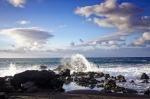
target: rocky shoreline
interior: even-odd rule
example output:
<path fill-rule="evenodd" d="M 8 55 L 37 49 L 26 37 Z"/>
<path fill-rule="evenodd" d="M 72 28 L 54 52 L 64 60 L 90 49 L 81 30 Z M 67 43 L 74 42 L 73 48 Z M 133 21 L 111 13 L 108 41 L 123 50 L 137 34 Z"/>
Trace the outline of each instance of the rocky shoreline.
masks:
<path fill-rule="evenodd" d="M 129 95 L 133 95 L 138 96 L 138 92 L 136 90 L 127 88 L 121 87 L 117 85 L 117 82 L 126 82 L 127 80 L 123 75 L 119 75 L 114 77 L 109 74 L 105 74 L 102 72 L 75 72 L 71 74 L 69 69 L 66 69 L 61 71 L 58 73 L 53 72 L 55 71 L 47 70 L 31 70 L 25 71 L 21 73 L 16 74 L 13 76 L 0 77 L 0 99 L 19 99 L 17 98 L 13 98 L 11 97 L 16 95 L 16 96 L 20 94 L 30 94 L 30 95 L 38 93 L 43 93 L 54 94 L 58 93 L 68 94 L 91 94 L 98 95 L 119 94 L 119 96 Z M 103 89 L 101 91 L 87 90 L 79 90 L 66 92 L 66 90 L 62 88 L 64 84 L 66 85 L 71 83 L 72 82 L 73 82 L 80 86 L 88 87 L 91 89 L 96 88 L 94 87 L 101 88 Z M 149 77 L 146 73 L 142 73 L 140 79 L 141 79 L 141 83 L 149 83 Z M 150 88 L 149 88 L 143 92 L 144 96 L 145 98 L 145 96 L 149 97 L 150 95 Z M 131 84 L 135 83 L 133 79 L 132 81 L 130 81 Z M 100 80 L 99 80 L 96 78 L 104 78 Z M 26 99 L 28 98 L 23 98 Z"/>

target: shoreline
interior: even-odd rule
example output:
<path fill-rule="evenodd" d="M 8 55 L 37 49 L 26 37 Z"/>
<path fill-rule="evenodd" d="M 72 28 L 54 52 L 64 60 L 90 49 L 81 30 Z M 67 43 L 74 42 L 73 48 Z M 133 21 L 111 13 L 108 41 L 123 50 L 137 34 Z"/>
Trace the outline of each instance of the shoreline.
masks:
<path fill-rule="evenodd" d="M 130 99 L 128 98 L 135 99 L 149 99 L 150 97 L 150 88 L 145 88 L 146 90 L 140 95 L 137 90 L 130 88 L 128 88 L 117 85 L 117 83 L 126 83 L 127 79 L 122 75 L 112 76 L 109 74 L 105 74 L 102 72 L 75 72 L 71 74 L 69 69 L 66 69 L 59 71 L 59 73 L 55 73 L 54 71 L 50 70 L 29 70 L 13 75 L 15 76 L 5 77 L 0 77 L 0 98 L 3 97 L 29 97 L 27 98 L 22 98 L 25 99 L 33 99 L 33 97 L 43 97 L 43 96 L 47 99 L 47 97 L 49 97 L 53 99 L 61 99 L 58 97 L 65 97 L 62 99 L 68 99 L 76 97 L 76 96 L 81 98 L 79 99 Z M 67 85 L 72 83 L 74 83 L 81 87 L 90 88 L 88 89 L 77 88 L 79 89 L 72 88 L 70 91 L 66 91 L 66 89 L 62 86 Z M 149 76 L 145 73 L 141 74 L 141 77 L 139 77 L 143 84 L 149 84 Z M 2 98 L 3 99 L 21 99 L 19 98 Z M 129 83 L 130 84 L 135 84 L 134 80 Z M 103 90 L 96 90 L 93 88 L 101 89 Z M 99 78 L 104 78 L 100 80 L 96 79 Z M 42 98 L 36 98 L 39 99 L 44 99 Z M 96 97 L 94 98 L 89 98 L 91 97 Z M 45 68 L 44 65 L 43 68 Z"/>
<path fill-rule="evenodd" d="M 18 97 L 20 98 L 25 97 L 22 99 L 35 99 L 33 98 L 40 99 L 62 99 L 60 98 L 65 99 L 150 99 L 150 96 L 140 95 L 123 94 L 115 94 L 117 93 L 113 94 L 115 93 L 111 94 L 110 93 L 108 94 L 101 94 L 103 93 L 97 94 L 89 94 L 91 93 L 87 94 L 80 93 L 76 94 L 78 93 L 71 94 L 67 93 L 34 93 L 30 94 L 26 93 L 19 94 L 21 93 L 17 94 L 19 93 L 14 93 L 9 96 L 14 97 Z"/>

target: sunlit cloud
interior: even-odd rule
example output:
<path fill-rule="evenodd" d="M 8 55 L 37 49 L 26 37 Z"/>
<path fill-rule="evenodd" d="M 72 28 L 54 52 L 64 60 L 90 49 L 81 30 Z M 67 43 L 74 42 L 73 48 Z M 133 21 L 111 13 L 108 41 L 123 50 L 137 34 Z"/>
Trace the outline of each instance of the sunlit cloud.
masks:
<path fill-rule="evenodd" d="M 26 3 L 26 0 L 6 0 L 15 7 L 18 7 L 23 8 Z"/>
<path fill-rule="evenodd" d="M 14 40 L 15 42 L 14 46 L 16 49 L 25 50 L 38 50 L 43 48 L 41 47 L 45 47 L 44 46 L 51 37 L 53 37 L 53 35 L 48 31 L 43 30 L 38 28 L 11 28 L 9 29 L 4 29 L 0 30 L 0 33 L 9 37 L 8 39 L 10 38 Z"/>

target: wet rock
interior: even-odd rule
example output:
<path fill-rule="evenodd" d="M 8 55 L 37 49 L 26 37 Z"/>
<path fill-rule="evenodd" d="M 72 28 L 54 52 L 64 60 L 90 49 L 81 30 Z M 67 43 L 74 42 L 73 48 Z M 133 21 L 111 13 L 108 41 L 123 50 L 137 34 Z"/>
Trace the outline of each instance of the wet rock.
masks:
<path fill-rule="evenodd" d="M 72 76 L 81 77 L 87 76 L 87 73 L 83 72 L 73 72 Z"/>
<path fill-rule="evenodd" d="M 39 91 L 37 90 L 39 89 L 35 86 L 34 82 L 27 82 L 23 84 L 21 84 L 22 89 L 26 92 L 31 93 Z"/>
<path fill-rule="evenodd" d="M 116 88 L 116 82 L 113 80 L 110 80 L 106 81 L 106 82 L 104 86 L 104 89 L 107 90 L 112 90 Z"/>
<path fill-rule="evenodd" d="M 99 81 L 93 78 L 87 78 L 83 77 L 81 78 L 76 78 L 75 81 L 78 85 L 86 87 L 90 87 L 91 89 L 95 87 L 98 82 L 99 84 Z"/>
<path fill-rule="evenodd" d="M 144 92 L 144 95 L 146 95 L 150 96 L 150 88 L 148 89 Z"/>
<path fill-rule="evenodd" d="M 145 79 L 141 82 L 144 83 L 149 83 L 149 80 L 147 79 Z"/>
<path fill-rule="evenodd" d="M 42 70 L 46 70 L 47 68 L 47 66 L 43 65 L 41 65 L 40 68 Z"/>
<path fill-rule="evenodd" d="M 120 75 L 118 75 L 116 79 L 117 80 L 120 82 L 126 82 L 126 80 L 124 76 Z"/>
<path fill-rule="evenodd" d="M 134 80 L 131 80 L 130 83 L 134 84 L 135 83 Z"/>
<path fill-rule="evenodd" d="M 7 99 L 6 94 L 4 92 L 0 92 L 0 99 Z"/>
<path fill-rule="evenodd" d="M 15 88 L 16 89 L 21 89 L 22 87 L 21 85 L 26 83 L 29 82 L 33 82 L 35 85 L 36 86 L 39 88 L 44 89 L 51 89 L 53 90 L 58 89 L 56 90 L 62 89 L 63 83 L 63 82 L 64 81 L 60 80 L 60 76 L 55 74 L 53 71 L 47 71 L 45 70 L 41 71 L 33 70 L 29 70 L 31 71 L 27 71 L 14 75 L 13 80 L 12 78 L 11 83 Z"/>
<path fill-rule="evenodd" d="M 106 74 L 104 75 L 105 79 L 111 78 L 110 77 L 110 75 L 108 74 Z"/>
<path fill-rule="evenodd" d="M 149 79 L 149 76 L 145 73 L 144 72 L 141 76 L 142 81 L 144 79 Z"/>
<path fill-rule="evenodd" d="M 11 85 L 9 81 L 8 80 L 7 82 L 5 77 L 1 78 L 3 77 L 0 77 L 0 92 L 7 92 L 8 93 L 14 91 L 13 89 L 14 89 Z"/>
<path fill-rule="evenodd" d="M 60 74 L 61 77 L 70 77 L 71 75 L 70 74 L 70 70 L 68 69 L 66 69 L 60 72 Z"/>

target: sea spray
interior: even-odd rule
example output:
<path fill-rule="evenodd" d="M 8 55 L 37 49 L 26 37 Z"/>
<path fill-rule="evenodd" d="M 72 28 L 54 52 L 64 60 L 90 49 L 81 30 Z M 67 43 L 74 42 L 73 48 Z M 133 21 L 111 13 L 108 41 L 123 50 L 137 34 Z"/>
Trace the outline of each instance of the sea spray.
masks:
<path fill-rule="evenodd" d="M 83 55 L 79 54 L 75 54 L 70 57 L 72 58 L 67 59 L 69 58 L 63 59 L 62 58 L 61 65 L 62 69 L 69 69 L 73 72 L 82 72 L 95 71 L 93 70 L 97 69 L 96 65 L 88 61 Z"/>

